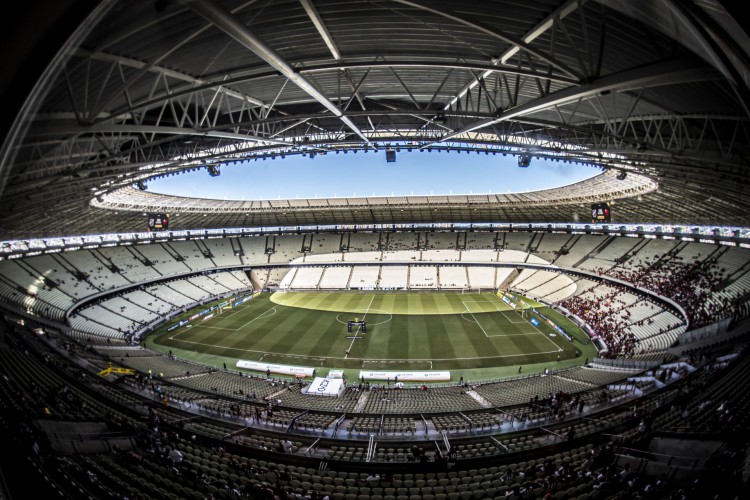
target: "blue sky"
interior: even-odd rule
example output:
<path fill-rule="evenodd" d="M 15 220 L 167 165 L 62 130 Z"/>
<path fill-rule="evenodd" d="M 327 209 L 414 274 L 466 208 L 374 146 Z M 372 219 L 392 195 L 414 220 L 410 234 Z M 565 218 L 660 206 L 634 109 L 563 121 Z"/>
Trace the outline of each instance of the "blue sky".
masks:
<path fill-rule="evenodd" d="M 589 166 L 533 159 L 529 168 L 518 168 L 516 156 L 489 155 L 463 152 L 398 152 L 396 163 L 386 163 L 384 149 L 377 152 L 317 155 L 313 158 L 297 155 L 221 166 L 221 176 L 211 178 L 205 169 L 195 172 L 148 181 L 148 191 L 181 196 L 238 200 L 331 197 L 449 194 L 475 194 L 521 192 L 557 187 L 580 181 L 600 173 L 599 169 Z"/>

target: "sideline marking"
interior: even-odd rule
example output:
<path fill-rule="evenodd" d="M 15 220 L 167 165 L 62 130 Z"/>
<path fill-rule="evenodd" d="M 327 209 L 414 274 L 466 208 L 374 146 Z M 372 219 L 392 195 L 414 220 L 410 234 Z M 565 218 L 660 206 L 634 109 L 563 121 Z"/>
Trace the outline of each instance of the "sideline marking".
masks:
<path fill-rule="evenodd" d="M 558 348 L 558 352 L 562 352 L 565 350 L 557 344 L 547 335 L 542 332 L 528 320 L 524 320 L 540 333 L 543 337 L 549 341 Z"/>
<path fill-rule="evenodd" d="M 554 350 L 531 353 L 523 353 L 502 355 L 444 358 L 394 358 L 387 360 L 390 362 L 419 362 L 442 361 L 465 360 L 488 359 L 493 359 L 513 357 L 528 356 L 557 353 L 560 350 Z M 334 356 L 316 356 L 298 355 L 287 353 L 273 352 L 258 350 L 244 349 L 200 342 L 174 339 L 175 342 L 179 342 L 224 349 L 234 351 L 272 355 L 287 357 L 298 356 L 305 359 L 315 359 L 313 360 L 327 359 L 340 360 L 345 358 Z M 373 362 L 380 360 L 376 358 L 354 358 L 347 358 L 353 360 Z"/>

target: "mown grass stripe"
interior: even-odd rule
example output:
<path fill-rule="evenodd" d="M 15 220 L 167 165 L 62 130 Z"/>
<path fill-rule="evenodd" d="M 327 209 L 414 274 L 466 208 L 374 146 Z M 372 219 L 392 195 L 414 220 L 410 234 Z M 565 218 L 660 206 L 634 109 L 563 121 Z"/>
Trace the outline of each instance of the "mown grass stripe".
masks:
<path fill-rule="evenodd" d="M 164 327 L 152 338 L 156 345 L 180 351 L 181 357 L 204 360 L 216 355 L 228 359 L 260 359 L 265 352 L 275 362 L 319 366 L 322 358 L 326 367 L 352 369 L 361 368 L 364 360 L 370 360 L 365 367 L 373 369 L 396 368 L 426 369 L 434 359 L 433 369 L 461 369 L 490 368 L 532 363 L 554 364 L 558 353 L 547 335 L 555 331 L 542 320 L 537 333 L 527 321 L 513 323 L 498 310 L 511 311 L 495 294 L 463 294 L 452 292 L 420 293 L 394 293 L 376 292 L 360 293 L 330 292 L 310 293 L 290 292 L 278 294 L 264 294 L 227 313 L 212 318 L 205 322 L 194 321 L 191 329 L 183 327 L 167 334 Z M 350 340 L 346 339 L 346 320 L 363 316 L 368 307 L 368 332 L 365 338 L 352 344 L 350 360 L 343 359 Z M 595 356 L 593 348 L 580 343 L 572 344 L 557 334 L 552 340 L 564 348 L 560 359 L 573 361 L 575 348 L 583 350 L 581 358 Z M 547 308 L 539 309 L 567 329 L 572 328 L 566 320 Z M 486 330 L 486 337 L 474 319 Z M 468 307 L 474 316 L 465 313 Z"/>

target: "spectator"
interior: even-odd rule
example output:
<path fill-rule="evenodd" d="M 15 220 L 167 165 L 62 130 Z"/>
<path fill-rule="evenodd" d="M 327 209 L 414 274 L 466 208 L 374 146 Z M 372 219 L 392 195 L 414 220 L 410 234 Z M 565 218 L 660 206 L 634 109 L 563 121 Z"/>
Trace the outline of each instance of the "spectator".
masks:
<path fill-rule="evenodd" d="M 180 464 L 183 460 L 183 456 L 181 452 L 177 449 L 173 448 L 168 450 L 168 451 L 167 457 L 171 464 L 176 465 Z"/>
<path fill-rule="evenodd" d="M 283 452 L 289 454 L 293 453 L 292 452 L 292 442 L 287 439 L 286 439 L 282 441 Z"/>

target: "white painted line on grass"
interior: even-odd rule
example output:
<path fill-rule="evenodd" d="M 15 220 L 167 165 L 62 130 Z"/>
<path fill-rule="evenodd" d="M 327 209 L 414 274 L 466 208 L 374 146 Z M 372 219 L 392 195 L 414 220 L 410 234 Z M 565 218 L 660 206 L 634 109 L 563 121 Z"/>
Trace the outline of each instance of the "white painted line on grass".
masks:
<path fill-rule="evenodd" d="M 532 356 L 542 354 L 550 354 L 559 352 L 559 350 L 546 351 L 531 353 L 525 353 L 501 355 L 446 358 L 411 358 L 407 359 L 399 358 L 391 358 L 386 361 L 401 362 L 421 362 L 440 361 L 492 359 L 513 357 L 526 356 Z M 178 339 L 173 339 L 177 342 L 186 343 L 208 347 L 221 348 L 230 351 L 237 351 L 249 353 L 258 353 L 288 357 L 295 355 L 288 353 L 261 351 L 262 350 L 242 349 L 233 347 Z M 316 356 L 298 355 L 301 357 L 314 360 L 329 359 L 339 360 L 344 358 L 333 356 Z M 362 361 L 379 361 L 379 359 L 357 358 L 347 358 L 351 360 Z"/>
<path fill-rule="evenodd" d="M 514 315 L 511 313 L 510 317 L 508 316 L 506 311 L 500 311 L 503 316 L 512 324 L 520 324 L 527 323 L 527 322 L 522 316 L 520 321 L 515 321 L 513 320 L 513 316 L 520 316 L 518 314 Z"/>
<path fill-rule="evenodd" d="M 351 342 L 349 347 L 346 352 L 344 359 L 347 359 L 350 351 L 362 327 L 358 326 L 356 331 L 355 332 L 354 337 Z M 361 321 L 365 321 L 364 320 L 367 315 L 374 300 L 375 296 L 376 295 L 373 295 Z"/>
<path fill-rule="evenodd" d="M 499 334 L 487 335 L 488 338 L 503 337 L 518 336 L 539 335 L 539 332 L 535 330 L 535 331 L 519 333 L 515 334 Z M 471 314 L 468 310 L 464 312 L 462 312 L 460 316 L 464 321 L 476 323 L 475 319 L 468 318 L 465 316 L 467 311 Z"/>
<path fill-rule="evenodd" d="M 547 335 L 542 332 L 528 320 L 526 320 L 529 324 L 539 332 L 543 337 L 549 341 L 558 348 L 558 352 L 562 352 L 564 348 L 562 348 L 557 344 Z"/>
<path fill-rule="evenodd" d="M 464 303 L 466 310 L 471 315 L 474 320 L 474 321 L 479 327 L 482 330 L 486 337 L 490 337 L 478 321 L 474 315 L 469 309 L 467 305 Z M 463 304 L 463 299 L 462 302 Z"/>
<path fill-rule="evenodd" d="M 252 319 L 243 325 L 237 328 L 235 331 L 239 331 L 245 327 L 246 326 L 259 319 L 264 319 L 264 318 L 272 316 L 276 314 L 276 306 L 275 306 L 270 309 L 266 311 L 265 311 L 256 317 Z M 272 310 L 272 314 L 269 316 L 265 316 L 266 313 L 271 312 Z"/>

